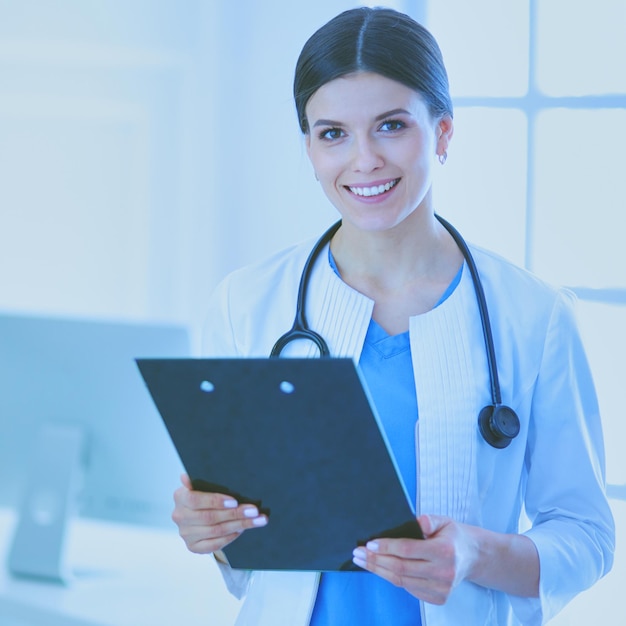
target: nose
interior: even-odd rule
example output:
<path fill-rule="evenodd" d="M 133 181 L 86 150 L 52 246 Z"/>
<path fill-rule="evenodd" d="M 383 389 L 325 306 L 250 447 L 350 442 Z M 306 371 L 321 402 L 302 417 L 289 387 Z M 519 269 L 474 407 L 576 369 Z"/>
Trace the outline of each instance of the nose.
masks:
<path fill-rule="evenodd" d="M 383 166 L 384 161 L 378 147 L 373 139 L 369 137 L 356 137 L 353 144 L 352 167 L 355 172 L 369 173 Z"/>

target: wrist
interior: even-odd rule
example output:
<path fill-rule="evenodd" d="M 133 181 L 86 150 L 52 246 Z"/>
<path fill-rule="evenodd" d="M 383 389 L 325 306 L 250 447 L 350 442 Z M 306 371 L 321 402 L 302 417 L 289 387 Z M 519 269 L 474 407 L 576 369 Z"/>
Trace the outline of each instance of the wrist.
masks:
<path fill-rule="evenodd" d="M 491 531 L 476 527 L 466 527 L 473 547 L 473 557 L 470 562 L 466 579 L 479 585 L 514 595 L 525 597 L 539 597 L 539 559 L 535 545 L 528 537 L 518 534 L 508 534 Z"/>

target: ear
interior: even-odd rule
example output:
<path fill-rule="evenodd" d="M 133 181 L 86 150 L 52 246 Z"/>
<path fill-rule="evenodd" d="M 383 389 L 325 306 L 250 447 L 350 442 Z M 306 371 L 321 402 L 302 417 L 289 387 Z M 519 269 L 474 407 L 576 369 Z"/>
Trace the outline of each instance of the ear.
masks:
<path fill-rule="evenodd" d="M 446 114 L 437 122 L 437 139 L 436 154 L 441 155 L 448 150 L 449 144 L 452 138 L 454 129 L 452 117 L 448 114 Z"/>

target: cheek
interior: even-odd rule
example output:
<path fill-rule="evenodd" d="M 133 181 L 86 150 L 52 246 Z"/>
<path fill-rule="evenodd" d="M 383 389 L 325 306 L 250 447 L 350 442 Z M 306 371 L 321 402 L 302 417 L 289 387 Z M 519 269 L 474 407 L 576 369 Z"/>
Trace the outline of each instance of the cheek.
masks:
<path fill-rule="evenodd" d="M 341 159 L 337 158 L 337 154 L 332 155 L 311 149 L 309 152 L 309 158 L 314 170 L 323 184 L 332 184 L 342 170 Z"/>
<path fill-rule="evenodd" d="M 416 173 L 421 173 L 424 175 L 428 175 L 433 166 L 436 157 L 436 153 L 427 149 L 416 149 L 414 147 L 407 149 L 405 155 L 405 162 L 411 165 L 410 169 Z"/>
<path fill-rule="evenodd" d="M 335 179 L 326 175 L 327 174 L 323 173 L 318 175 L 319 179 L 319 183 L 323 192 L 325 196 L 333 202 L 333 204 L 337 204 L 332 198 L 339 198 L 338 187 L 335 183 Z"/>

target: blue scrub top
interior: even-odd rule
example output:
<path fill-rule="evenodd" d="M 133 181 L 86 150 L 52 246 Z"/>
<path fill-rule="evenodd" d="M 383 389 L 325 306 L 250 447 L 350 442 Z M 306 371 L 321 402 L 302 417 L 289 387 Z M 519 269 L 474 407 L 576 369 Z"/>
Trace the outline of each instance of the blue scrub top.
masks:
<path fill-rule="evenodd" d="M 417 485 L 416 466 L 415 427 L 418 416 L 417 402 L 408 332 L 392 336 L 371 319 L 359 363 L 410 499 L 415 510 Z M 367 572 L 327 572 L 322 575 L 310 626 L 377 626 L 391 622 L 396 626 L 421 626 L 420 602 L 403 589 L 396 587 L 382 578 Z M 462 273 L 461 269 L 436 305 L 446 300 L 460 282 Z M 329 261 L 335 272 L 339 274 L 333 258 L 329 250 Z"/>

